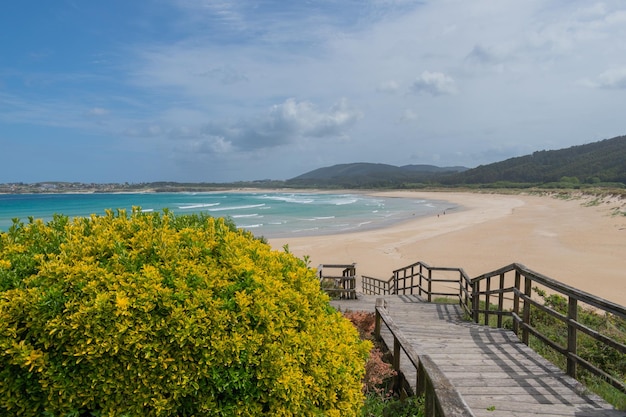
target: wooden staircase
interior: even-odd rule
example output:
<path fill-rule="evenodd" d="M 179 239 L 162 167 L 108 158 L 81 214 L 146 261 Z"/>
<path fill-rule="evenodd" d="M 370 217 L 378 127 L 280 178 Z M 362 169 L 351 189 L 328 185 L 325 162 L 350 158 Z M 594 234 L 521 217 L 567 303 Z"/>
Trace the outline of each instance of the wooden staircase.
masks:
<path fill-rule="evenodd" d="M 596 395 L 589 392 L 584 386 L 521 342 L 515 334 L 509 330 L 491 328 L 463 320 L 460 308 L 455 305 L 430 303 L 417 301 L 407 302 L 407 298 L 387 296 L 387 312 L 418 355 L 427 355 L 456 389 L 469 408 L 475 416 L 614 416 L 626 417 L 626 412 L 618 411 Z M 401 370 L 414 390 L 416 378 L 414 366 L 406 366 Z M 390 331 L 381 334 L 388 345 L 394 346 Z M 410 365 L 409 361 L 400 362 Z"/>
<path fill-rule="evenodd" d="M 376 301 L 384 300 L 385 307 L 381 307 L 389 323 L 380 326 L 380 337 L 390 351 L 394 352 L 394 339 L 400 336 L 400 344 L 410 345 L 408 350 L 415 356 L 414 361 L 426 360 L 433 363 L 451 388 L 462 404 L 446 411 L 434 411 L 432 415 L 445 416 L 474 416 L 479 417 L 514 416 L 519 417 L 542 416 L 554 417 L 575 416 L 604 417 L 626 417 L 626 412 L 615 410 L 612 406 L 527 346 L 510 330 L 492 328 L 465 320 L 461 309 L 458 305 L 429 303 L 414 295 L 387 295 L 378 297 L 359 295 L 356 300 L 335 300 L 330 302 L 340 310 L 375 311 Z M 395 350 L 400 353 L 398 361 L 403 383 L 411 395 L 418 390 L 417 367 L 412 364 L 403 347 Z"/>

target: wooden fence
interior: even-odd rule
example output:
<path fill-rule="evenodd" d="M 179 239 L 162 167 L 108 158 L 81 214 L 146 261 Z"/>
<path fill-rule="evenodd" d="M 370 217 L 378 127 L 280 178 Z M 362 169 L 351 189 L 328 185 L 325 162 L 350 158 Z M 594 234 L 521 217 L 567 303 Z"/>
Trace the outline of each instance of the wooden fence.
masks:
<path fill-rule="evenodd" d="M 423 262 L 417 262 L 408 266 L 393 271 L 391 278 L 387 280 L 366 276 L 362 276 L 362 289 L 364 294 L 376 295 L 405 294 L 418 295 L 431 303 L 435 297 L 441 297 L 458 299 L 460 305 L 464 307 L 466 313 L 471 316 L 472 285 L 470 279 L 463 269 L 446 267 L 433 267 Z"/>
<path fill-rule="evenodd" d="M 333 297 L 344 299 L 356 299 L 356 263 L 351 264 L 323 264 L 319 265 L 317 270 L 321 288 Z M 340 273 L 336 271 L 340 269 Z"/>
<path fill-rule="evenodd" d="M 490 316 L 497 316 L 496 327 L 503 327 L 503 317 L 510 316 L 512 320 L 512 329 L 525 344 L 529 345 L 529 336 L 532 335 L 555 351 L 564 356 L 567 363 L 567 373 L 576 379 L 578 366 L 602 378 L 621 392 L 626 393 L 626 383 L 609 374 L 604 370 L 578 355 L 579 334 L 584 334 L 592 338 L 607 350 L 613 350 L 616 357 L 621 357 L 621 363 L 626 363 L 626 345 L 612 336 L 597 329 L 593 329 L 579 321 L 578 316 L 580 309 L 585 307 L 608 320 L 612 316 L 626 321 L 626 308 L 572 287 L 533 271 L 520 264 L 515 263 L 492 272 L 484 274 L 471 280 L 472 286 L 472 301 L 471 308 L 473 320 L 478 323 L 482 314 L 484 324 L 490 323 Z M 566 330 L 567 338 L 564 347 L 540 332 L 531 322 L 531 309 L 536 309 L 543 312 L 561 322 Z M 546 293 L 563 297 L 567 303 L 565 314 L 533 297 L 533 290 L 535 294 Z"/>
<path fill-rule="evenodd" d="M 592 338 L 606 350 L 611 350 L 623 364 L 626 360 L 626 345 L 608 333 L 593 329 L 578 320 L 579 309 L 586 307 L 592 309 L 600 316 L 607 318 L 615 317 L 626 321 L 626 308 L 577 289 L 535 272 L 520 264 L 515 263 L 472 279 L 460 268 L 430 267 L 422 261 L 394 271 L 389 281 L 365 276 L 361 278 L 364 294 L 416 294 L 429 301 L 433 301 L 433 296 L 452 297 L 457 298 L 465 313 L 477 323 L 483 318 L 483 324 L 494 325 L 501 328 L 505 325 L 504 317 L 510 317 L 512 321 L 512 329 L 525 344 L 529 345 L 529 335 L 533 336 L 563 356 L 567 362 L 567 374 L 576 378 L 578 366 L 602 378 L 621 392 L 626 393 L 626 383 L 578 355 L 579 335 L 584 334 Z M 557 343 L 534 327 L 531 322 L 531 309 L 537 309 L 560 321 L 566 327 L 567 341 L 564 346 Z M 537 294 L 544 292 L 558 295 L 566 299 L 567 305 L 565 314 L 534 298 L 533 291 Z M 448 290 L 434 289 L 436 284 L 446 284 Z M 490 319 L 495 316 L 495 323 Z"/>

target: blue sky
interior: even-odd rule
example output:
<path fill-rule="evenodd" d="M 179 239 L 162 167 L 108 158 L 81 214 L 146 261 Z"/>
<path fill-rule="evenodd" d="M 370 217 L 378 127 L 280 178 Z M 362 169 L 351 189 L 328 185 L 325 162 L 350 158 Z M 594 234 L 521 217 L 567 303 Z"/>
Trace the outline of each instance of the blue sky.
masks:
<path fill-rule="evenodd" d="M 320 167 L 352 162 L 477 166 L 545 149 L 558 149 L 626 134 L 626 5 L 623 1 L 469 0 L 365 0 L 271 1 L 145 0 L 141 1 L 23 0 L 4 3 L 0 20 L 0 183 L 54 181 L 106 182 L 149 182 L 153 181 L 216 182 L 267 179 L 287 179 Z"/>

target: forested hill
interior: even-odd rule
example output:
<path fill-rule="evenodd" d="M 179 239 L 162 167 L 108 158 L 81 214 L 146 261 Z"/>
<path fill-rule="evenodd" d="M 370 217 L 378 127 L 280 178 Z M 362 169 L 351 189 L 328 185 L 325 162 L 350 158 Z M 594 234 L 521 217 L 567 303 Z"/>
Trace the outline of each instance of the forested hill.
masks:
<path fill-rule="evenodd" d="M 626 135 L 592 143 L 559 150 L 537 151 L 532 154 L 470 169 L 462 167 L 447 167 L 443 168 L 430 165 L 410 165 L 401 167 L 383 164 L 365 163 L 342 164 L 315 170 L 286 181 L 287 186 L 364 188 L 369 187 L 395 187 L 414 186 L 419 184 L 438 186 L 496 184 L 541 185 L 557 183 L 566 184 L 607 184 L 626 187 Z"/>
<path fill-rule="evenodd" d="M 530 155 L 518 157 L 468 170 L 460 174 L 448 176 L 440 180 L 443 184 L 485 184 L 501 182 L 546 184 L 554 182 L 569 181 L 576 183 L 619 183 L 626 184 L 626 136 L 622 136 L 559 150 L 543 151 L 537 151 Z"/>
<path fill-rule="evenodd" d="M 431 165 L 408 165 L 399 167 L 394 165 L 371 163 L 351 163 L 336 165 L 317 169 L 286 181 L 288 186 L 321 187 L 342 187 L 349 188 L 372 187 L 394 187 L 402 184 L 428 182 L 443 176 L 468 170 L 464 167 L 439 167 Z"/>

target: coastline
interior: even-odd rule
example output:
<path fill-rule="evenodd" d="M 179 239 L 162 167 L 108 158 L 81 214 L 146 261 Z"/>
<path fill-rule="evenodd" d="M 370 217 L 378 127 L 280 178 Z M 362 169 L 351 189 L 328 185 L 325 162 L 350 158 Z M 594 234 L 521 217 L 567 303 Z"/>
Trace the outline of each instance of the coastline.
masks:
<path fill-rule="evenodd" d="M 324 263 L 357 263 L 357 274 L 388 279 L 394 270 L 421 261 L 433 266 L 463 268 L 471 278 L 516 262 L 542 274 L 582 290 L 622 305 L 626 305 L 626 218 L 626 199 L 620 197 L 580 195 L 567 199 L 521 193 L 503 194 L 466 191 L 384 191 L 238 188 L 219 192 L 290 193 L 343 193 L 385 197 L 436 200 L 449 202 L 450 209 L 436 214 L 399 220 L 382 227 L 361 229 L 330 235 L 323 234 L 300 237 L 267 237 L 273 249 L 280 250 L 287 244 L 291 253 L 300 258 L 309 257 L 311 267 Z"/>
<path fill-rule="evenodd" d="M 625 200 L 599 199 L 588 196 L 566 200 L 552 197 L 521 194 L 486 194 L 470 192 L 453 192 L 389 191 L 363 194 L 389 197 L 444 200 L 463 208 L 435 216 L 420 217 L 379 229 L 335 235 L 267 239 L 274 249 L 281 250 L 285 244 L 291 253 L 300 258 L 308 257 L 312 267 L 325 263 L 357 263 L 357 274 L 389 279 L 395 269 L 421 261 L 433 266 L 463 268 L 471 278 L 516 262 L 542 274 L 582 290 L 622 305 L 626 304 L 626 216 L 613 214 L 616 209 L 624 211 Z"/>

